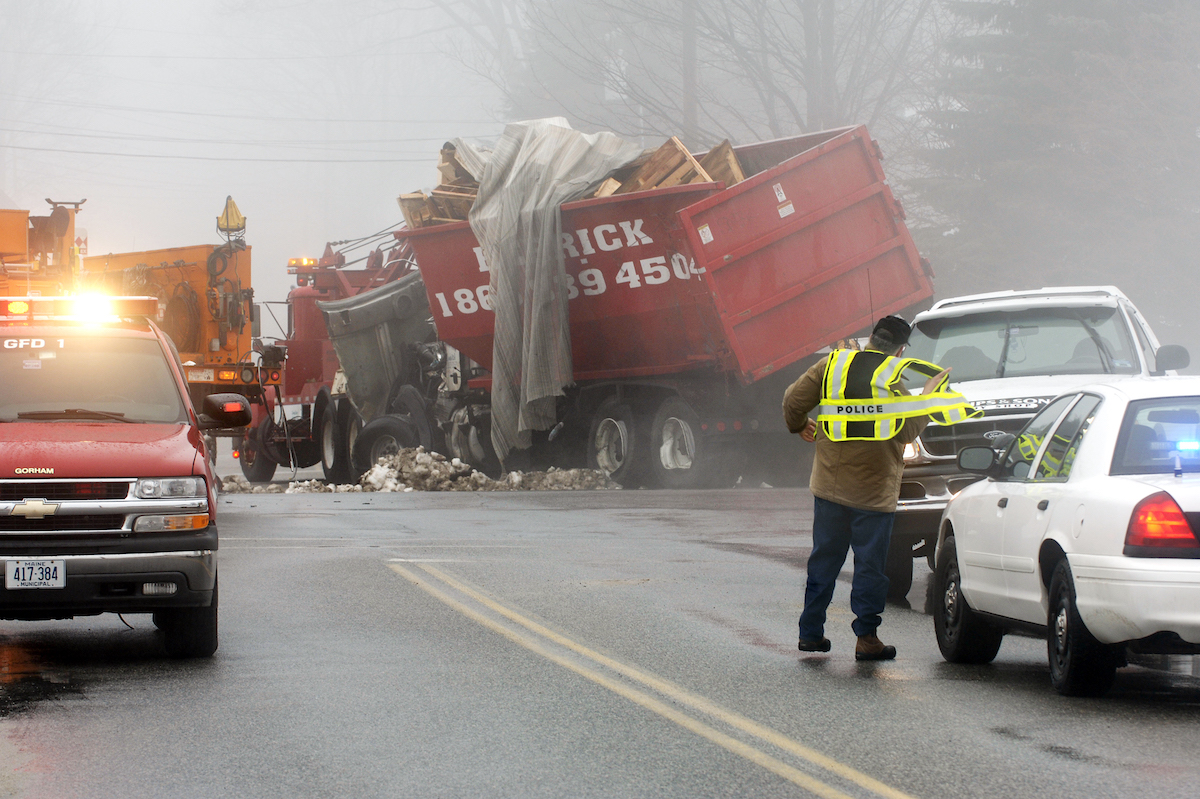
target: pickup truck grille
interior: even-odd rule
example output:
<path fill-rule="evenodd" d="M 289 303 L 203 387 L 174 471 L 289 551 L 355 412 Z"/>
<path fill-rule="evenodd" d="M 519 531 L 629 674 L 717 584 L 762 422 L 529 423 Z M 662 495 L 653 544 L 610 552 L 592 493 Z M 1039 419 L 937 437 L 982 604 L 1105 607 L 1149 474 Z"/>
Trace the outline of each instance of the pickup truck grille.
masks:
<path fill-rule="evenodd" d="M 82 514 L 78 515 L 53 515 L 40 519 L 28 519 L 18 516 L 0 516 L 0 533 L 9 532 L 44 533 L 67 531 L 113 531 L 122 529 L 126 518 L 124 514 Z"/>
<path fill-rule="evenodd" d="M 0 482 L 0 501 L 20 501 L 32 498 L 38 498 L 49 501 L 90 500 L 115 500 L 124 499 L 129 495 L 130 481 L 62 481 L 22 480 L 11 482 Z"/>
<path fill-rule="evenodd" d="M 968 446 L 991 446 L 994 441 L 986 436 L 994 431 L 1016 434 L 1036 412 L 1023 409 L 1018 411 L 1001 411 L 990 413 L 978 418 L 947 426 L 932 424 L 928 425 L 921 435 L 921 441 L 928 454 L 939 457 L 955 457 L 958 451 Z"/>

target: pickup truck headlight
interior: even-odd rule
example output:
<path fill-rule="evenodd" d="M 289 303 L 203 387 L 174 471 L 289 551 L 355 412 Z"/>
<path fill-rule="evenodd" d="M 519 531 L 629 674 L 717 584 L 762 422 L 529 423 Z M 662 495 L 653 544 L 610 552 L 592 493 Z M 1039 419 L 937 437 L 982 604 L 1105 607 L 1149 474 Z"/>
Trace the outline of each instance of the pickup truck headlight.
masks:
<path fill-rule="evenodd" d="M 135 489 L 135 495 L 139 498 L 147 499 L 152 498 L 175 498 L 202 497 L 206 496 L 206 486 L 203 477 L 183 477 L 181 478 L 144 478 L 138 480 Z"/>
<path fill-rule="evenodd" d="M 917 460 L 920 454 L 919 447 L 915 441 L 904 445 L 903 453 L 903 459 L 906 463 Z"/>

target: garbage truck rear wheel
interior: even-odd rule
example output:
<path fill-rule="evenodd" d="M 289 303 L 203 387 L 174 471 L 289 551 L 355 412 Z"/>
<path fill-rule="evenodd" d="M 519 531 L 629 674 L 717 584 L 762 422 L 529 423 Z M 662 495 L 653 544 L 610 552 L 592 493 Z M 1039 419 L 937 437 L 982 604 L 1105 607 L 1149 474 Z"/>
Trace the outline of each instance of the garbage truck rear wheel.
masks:
<path fill-rule="evenodd" d="M 588 441 L 588 459 L 590 467 L 604 472 L 614 481 L 627 488 L 637 488 L 645 481 L 648 462 L 648 437 L 644 423 L 640 422 L 629 405 L 613 397 L 603 401 L 594 414 Z"/>
<path fill-rule="evenodd" d="M 728 486 L 736 479 L 741 461 L 739 457 L 740 453 L 731 443 L 721 442 L 702 433 L 699 416 L 686 401 L 676 395 L 663 400 L 650 426 L 651 470 L 656 483 L 666 488 L 687 489 Z"/>

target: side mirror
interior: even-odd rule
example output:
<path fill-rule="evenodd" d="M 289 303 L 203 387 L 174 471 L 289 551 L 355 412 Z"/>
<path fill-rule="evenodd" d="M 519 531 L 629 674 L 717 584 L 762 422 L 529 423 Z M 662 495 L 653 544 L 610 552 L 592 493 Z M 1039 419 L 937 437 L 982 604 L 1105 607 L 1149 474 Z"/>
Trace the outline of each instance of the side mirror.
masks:
<path fill-rule="evenodd" d="M 243 395 L 231 393 L 218 393 L 204 396 L 201 413 L 199 417 L 200 426 L 202 430 L 236 428 L 248 426 L 252 418 L 249 401 Z"/>
<path fill-rule="evenodd" d="M 986 474 L 992 473 L 998 461 L 997 452 L 990 447 L 980 446 L 963 448 L 958 454 L 957 463 L 960 470 L 973 473 Z"/>
<path fill-rule="evenodd" d="M 1157 350 L 1155 358 L 1155 374 L 1162 374 L 1169 370 L 1175 370 L 1185 368 L 1190 364 L 1190 355 L 1185 347 L 1178 345 L 1163 345 Z"/>

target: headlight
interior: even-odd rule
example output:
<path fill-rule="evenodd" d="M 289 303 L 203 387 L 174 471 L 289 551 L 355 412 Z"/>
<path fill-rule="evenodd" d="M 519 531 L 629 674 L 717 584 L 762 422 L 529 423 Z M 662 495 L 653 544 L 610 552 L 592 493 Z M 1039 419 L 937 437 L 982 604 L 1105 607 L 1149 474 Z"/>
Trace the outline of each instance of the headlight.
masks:
<path fill-rule="evenodd" d="M 905 444 L 903 451 L 903 460 L 907 462 L 912 461 L 917 459 L 919 455 L 919 450 L 916 443 L 912 441 L 912 443 Z"/>
<path fill-rule="evenodd" d="M 206 496 L 206 486 L 203 477 L 183 477 L 181 478 L 144 478 L 137 481 L 135 493 L 138 498 L 171 498 L 202 497 Z"/>

